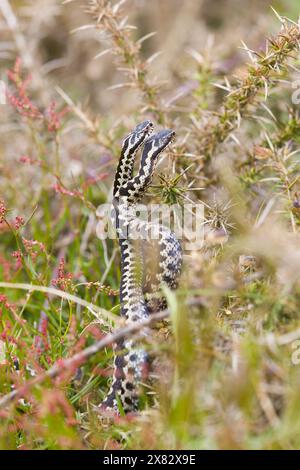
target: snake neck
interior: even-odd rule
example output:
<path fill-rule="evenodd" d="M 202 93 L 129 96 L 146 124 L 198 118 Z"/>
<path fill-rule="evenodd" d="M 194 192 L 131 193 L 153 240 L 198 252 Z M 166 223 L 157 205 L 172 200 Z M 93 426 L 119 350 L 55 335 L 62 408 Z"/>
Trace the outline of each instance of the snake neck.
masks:
<path fill-rule="evenodd" d="M 147 306 L 144 297 L 142 283 L 143 279 L 142 262 L 142 256 L 140 242 L 134 243 L 132 241 L 124 239 L 120 239 L 119 242 L 121 254 L 121 275 L 120 290 L 121 314 L 130 322 L 135 322 L 145 319 L 148 315 Z"/>
<path fill-rule="evenodd" d="M 125 317 L 128 321 L 138 321 L 144 319 L 148 316 L 147 306 L 143 294 L 143 264 L 142 241 L 139 237 L 135 237 L 133 231 L 137 229 L 136 207 L 128 202 L 127 198 L 121 197 L 115 197 L 113 201 L 114 211 L 114 221 L 119 241 L 121 260 L 121 276 L 120 289 L 121 315 Z"/>

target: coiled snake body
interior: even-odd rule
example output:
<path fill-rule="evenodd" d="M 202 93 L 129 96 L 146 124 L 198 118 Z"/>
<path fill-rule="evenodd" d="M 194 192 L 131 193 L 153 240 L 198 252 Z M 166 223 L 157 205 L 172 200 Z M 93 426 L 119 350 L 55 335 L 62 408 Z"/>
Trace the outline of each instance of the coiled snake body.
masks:
<path fill-rule="evenodd" d="M 157 160 L 162 151 L 170 144 L 174 137 L 174 131 L 167 129 L 152 135 L 153 125 L 149 120 L 138 125 L 124 140 L 120 158 L 115 177 L 113 195 L 113 202 L 115 217 L 115 223 L 121 254 L 121 276 L 120 289 L 121 315 L 125 317 L 127 323 L 138 322 L 148 317 L 152 313 L 166 307 L 166 302 L 161 293 L 161 289 L 164 284 L 172 289 L 176 289 L 182 263 L 182 252 L 181 247 L 173 232 L 160 224 L 154 224 L 140 220 L 136 215 L 137 204 L 140 202 L 152 180 Z M 138 408 L 138 389 L 140 381 L 145 377 L 148 367 L 148 358 L 146 352 L 140 347 L 135 344 L 133 339 L 117 343 L 115 350 L 116 354 L 114 368 L 114 375 L 112 384 L 107 396 L 101 405 L 101 409 L 110 409 L 118 414 L 120 407 L 126 412 L 133 411 Z M 136 153 L 143 144 L 143 149 L 139 169 L 137 175 L 133 177 L 133 170 Z M 143 233 L 142 237 L 131 237 L 131 233 Z M 153 241 L 153 232 L 156 236 Z"/>

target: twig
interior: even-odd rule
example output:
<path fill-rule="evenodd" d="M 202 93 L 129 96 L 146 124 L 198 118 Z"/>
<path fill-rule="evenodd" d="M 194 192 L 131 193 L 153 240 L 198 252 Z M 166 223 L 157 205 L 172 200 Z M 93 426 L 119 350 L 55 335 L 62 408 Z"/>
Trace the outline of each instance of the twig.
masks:
<path fill-rule="evenodd" d="M 109 334 L 100 340 L 71 357 L 66 359 L 61 360 L 55 364 L 47 371 L 35 377 L 27 382 L 19 388 L 3 396 L 0 400 L 0 408 L 4 407 L 13 401 L 21 398 L 25 396 L 29 388 L 41 383 L 49 378 L 53 379 L 65 371 L 76 368 L 101 350 L 108 346 L 121 340 L 131 336 L 146 327 L 156 322 L 165 318 L 169 315 L 169 312 L 166 310 L 152 315 L 148 318 L 138 323 L 134 323 L 119 329 L 113 333 Z"/>
<path fill-rule="evenodd" d="M 300 27 L 295 25 L 289 26 L 285 20 L 280 33 L 275 37 L 268 40 L 266 53 L 256 53 L 255 63 L 248 66 L 247 74 L 245 78 L 239 78 L 236 85 L 230 91 L 225 98 L 221 111 L 217 113 L 211 118 L 205 118 L 204 122 L 200 122 L 196 125 L 199 138 L 199 153 L 209 160 L 216 150 L 219 144 L 225 141 L 240 124 L 241 119 L 245 114 L 251 104 L 255 104 L 260 92 L 265 89 L 264 100 L 268 95 L 268 90 L 276 84 L 276 79 L 287 67 L 288 60 L 291 58 L 291 54 L 299 50 L 300 32 Z"/>
<path fill-rule="evenodd" d="M 127 20 L 122 11 L 122 7 L 125 2 L 121 0 L 116 4 L 108 0 L 91 0 L 83 2 L 88 4 L 86 11 L 91 17 L 95 25 L 87 25 L 93 27 L 97 30 L 105 33 L 106 39 L 113 47 L 101 54 L 112 51 L 117 58 L 119 68 L 129 80 L 129 82 L 118 84 L 117 87 L 129 86 L 134 87 L 139 91 L 142 97 L 144 106 L 144 110 L 152 113 L 160 124 L 166 124 L 166 110 L 163 110 L 163 103 L 159 95 L 159 85 L 149 78 L 149 73 L 148 66 L 151 60 L 146 62 L 142 60 L 140 52 L 141 42 L 135 41 L 132 35 L 132 31 L 133 27 L 127 24 Z"/>
<path fill-rule="evenodd" d="M 118 323 L 119 319 L 116 315 L 92 303 L 86 301 L 77 296 L 73 295 L 61 290 L 50 287 L 21 283 L 16 283 L 0 282 L 0 288 L 18 289 L 30 291 L 37 291 L 46 293 L 52 295 L 58 296 L 66 300 L 73 302 L 89 309 L 98 319 L 108 320 Z M 99 316 L 102 317 L 104 318 L 99 318 Z"/>

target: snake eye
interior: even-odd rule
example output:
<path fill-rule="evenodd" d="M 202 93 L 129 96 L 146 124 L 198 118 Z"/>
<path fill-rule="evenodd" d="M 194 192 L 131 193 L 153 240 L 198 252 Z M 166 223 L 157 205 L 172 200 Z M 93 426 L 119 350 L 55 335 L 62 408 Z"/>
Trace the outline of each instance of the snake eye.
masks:
<path fill-rule="evenodd" d="M 139 124 L 134 131 L 134 133 L 147 132 L 151 131 L 153 128 L 154 127 L 152 122 L 148 120 L 146 120 Z"/>
<path fill-rule="evenodd" d="M 148 137 L 152 132 L 153 128 L 153 124 L 152 122 L 147 120 L 139 124 L 135 129 L 127 138 L 129 142 L 129 146 L 134 150 L 140 146 L 142 144 L 146 137 Z"/>
<path fill-rule="evenodd" d="M 154 143 L 154 145 L 160 152 L 173 140 L 175 136 L 175 132 L 173 130 L 169 129 L 165 129 L 150 137 L 147 141 L 147 143 Z"/>

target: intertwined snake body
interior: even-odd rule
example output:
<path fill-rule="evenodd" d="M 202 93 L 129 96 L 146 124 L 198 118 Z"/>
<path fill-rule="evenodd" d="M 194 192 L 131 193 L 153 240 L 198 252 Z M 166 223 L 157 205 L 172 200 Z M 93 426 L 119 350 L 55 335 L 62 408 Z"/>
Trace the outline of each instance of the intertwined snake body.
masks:
<path fill-rule="evenodd" d="M 163 285 L 175 290 L 182 265 L 182 249 L 174 233 L 162 225 L 140 220 L 136 215 L 136 207 L 143 197 L 152 180 L 158 157 L 161 153 L 172 141 L 175 135 L 174 131 L 167 129 L 152 135 L 153 125 L 150 121 L 144 121 L 135 128 L 124 140 L 120 158 L 115 177 L 113 195 L 113 202 L 115 217 L 115 222 L 121 254 L 121 276 L 120 289 L 121 315 L 125 317 L 127 323 L 138 322 L 148 317 L 152 313 L 166 307 L 166 302 L 161 293 L 161 289 Z M 117 343 L 116 348 L 115 366 L 113 380 L 109 393 L 100 406 L 104 409 L 110 409 L 117 413 L 122 409 L 126 412 L 137 410 L 139 401 L 138 390 L 139 384 L 146 375 L 148 367 L 148 359 L 147 354 L 143 348 L 135 344 L 135 340 L 131 339 Z M 143 149 L 139 169 L 137 175 L 133 177 L 133 170 L 136 153 L 143 144 Z M 130 235 L 137 232 L 144 235 L 134 240 Z M 156 235 L 155 240 L 151 239 L 154 232 Z"/>

